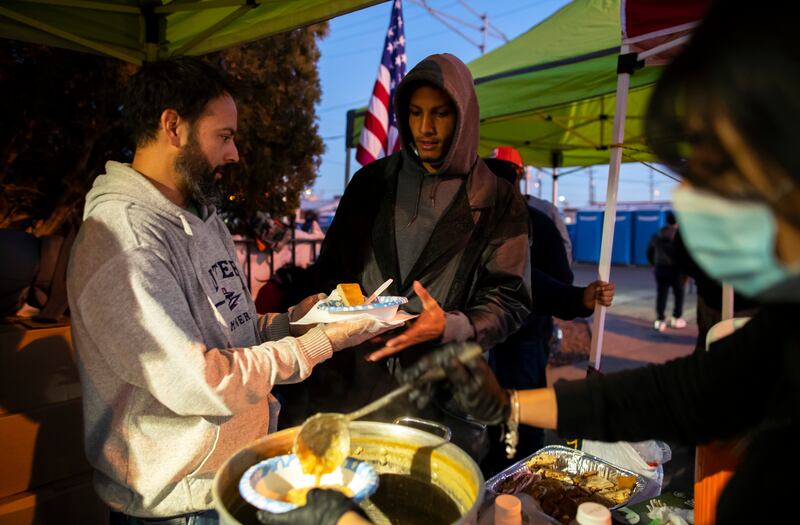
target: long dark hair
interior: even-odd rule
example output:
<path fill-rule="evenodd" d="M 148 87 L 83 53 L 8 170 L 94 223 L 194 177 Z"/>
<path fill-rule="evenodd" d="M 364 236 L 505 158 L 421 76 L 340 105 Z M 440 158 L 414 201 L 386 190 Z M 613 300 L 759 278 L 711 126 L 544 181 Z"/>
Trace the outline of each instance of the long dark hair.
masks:
<path fill-rule="evenodd" d="M 732 162 L 721 147 L 712 126 L 714 120 L 724 117 L 731 123 L 742 138 L 761 159 L 768 160 L 790 177 L 793 184 L 800 184 L 800 61 L 796 16 L 790 15 L 787 5 L 779 2 L 761 4 L 736 0 L 722 0 L 714 3 L 694 34 L 685 51 L 668 66 L 657 83 L 648 108 L 646 130 L 649 145 L 660 159 L 695 185 L 729 196 L 721 174 Z M 687 160 L 701 145 L 720 152 L 702 170 L 687 169 Z"/>

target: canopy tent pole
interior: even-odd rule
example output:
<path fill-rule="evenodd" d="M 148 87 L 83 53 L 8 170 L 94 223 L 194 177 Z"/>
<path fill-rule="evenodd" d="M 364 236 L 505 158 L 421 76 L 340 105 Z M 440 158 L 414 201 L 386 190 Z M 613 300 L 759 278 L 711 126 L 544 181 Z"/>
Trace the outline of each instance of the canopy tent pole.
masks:
<path fill-rule="evenodd" d="M 623 62 L 630 59 L 625 46 L 623 46 L 623 53 L 620 57 L 620 64 L 618 68 L 618 81 L 616 93 L 616 106 L 614 120 L 606 199 L 598 273 L 599 279 L 608 282 L 610 278 L 610 270 L 616 214 L 618 188 L 619 182 L 619 172 L 622 159 L 622 147 L 624 140 L 624 131 L 627 106 L 627 99 L 633 67 L 623 68 Z M 590 369 L 600 370 L 600 365 L 603 341 L 606 306 L 596 305 L 593 320 L 592 334 L 590 352 Z M 633 54 L 635 64 L 635 54 Z"/>
<path fill-rule="evenodd" d="M 558 207 L 558 167 L 563 165 L 563 152 L 556 150 L 550 152 L 550 157 L 552 169 L 552 176 L 553 180 L 552 189 L 552 202 L 554 206 Z"/>
<path fill-rule="evenodd" d="M 558 178 L 557 167 L 554 166 L 552 169 L 552 201 L 553 205 L 558 206 L 557 198 L 558 192 Z"/>

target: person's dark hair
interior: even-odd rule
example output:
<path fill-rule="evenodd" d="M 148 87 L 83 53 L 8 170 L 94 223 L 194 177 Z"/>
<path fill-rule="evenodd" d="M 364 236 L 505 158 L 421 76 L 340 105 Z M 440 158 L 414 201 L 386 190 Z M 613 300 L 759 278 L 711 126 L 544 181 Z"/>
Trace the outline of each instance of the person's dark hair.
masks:
<path fill-rule="evenodd" d="M 672 211 L 667 211 L 665 215 L 665 220 L 667 225 L 673 225 L 677 224 L 677 220 L 676 217 Z"/>
<path fill-rule="evenodd" d="M 800 183 L 800 158 L 797 154 L 797 124 L 800 119 L 800 99 L 797 94 L 800 83 L 800 48 L 796 41 L 796 19 L 781 3 L 759 10 L 743 0 L 722 0 L 714 3 L 692 37 L 686 49 L 665 70 L 654 89 L 647 112 L 646 132 L 649 145 L 663 162 L 695 184 L 727 196 L 725 181 L 717 176 L 732 163 L 720 145 L 711 123 L 723 116 L 727 118 L 746 142 L 762 159 L 773 163 L 796 181 Z M 687 158 L 698 145 L 720 153 L 702 165 L 703 169 L 687 169 Z"/>
<path fill-rule="evenodd" d="M 145 64 L 130 78 L 124 95 L 123 106 L 123 117 L 131 138 L 136 146 L 145 144 L 156 137 L 160 117 L 164 110 L 173 109 L 183 118 L 193 123 L 201 116 L 209 102 L 225 94 L 233 95 L 233 89 L 221 71 L 196 58 L 190 57 L 174 57 L 167 59 Z"/>

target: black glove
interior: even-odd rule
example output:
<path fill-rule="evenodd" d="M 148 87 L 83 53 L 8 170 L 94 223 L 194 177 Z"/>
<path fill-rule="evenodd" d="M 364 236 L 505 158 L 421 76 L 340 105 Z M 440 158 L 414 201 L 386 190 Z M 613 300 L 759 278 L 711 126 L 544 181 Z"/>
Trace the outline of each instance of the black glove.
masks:
<path fill-rule="evenodd" d="M 354 511 L 366 518 L 360 507 L 349 498 L 339 491 L 330 489 L 312 489 L 307 495 L 307 504 L 294 510 L 278 514 L 262 511 L 258 511 L 258 520 L 265 525 L 335 525 L 344 514 L 350 511 Z"/>
<path fill-rule="evenodd" d="M 506 421 L 510 412 L 510 401 L 508 393 L 499 385 L 494 374 L 484 359 L 480 356 L 463 365 L 456 356 L 460 349 L 460 345 L 448 345 L 443 348 L 422 358 L 410 368 L 403 372 L 402 379 L 404 383 L 414 383 L 427 371 L 435 367 L 440 367 L 445 371 L 447 388 L 451 391 L 453 398 L 463 411 L 482 423 L 492 425 Z M 411 391 L 409 397 L 421 410 L 430 401 L 433 391 L 430 385 L 423 385 Z"/>

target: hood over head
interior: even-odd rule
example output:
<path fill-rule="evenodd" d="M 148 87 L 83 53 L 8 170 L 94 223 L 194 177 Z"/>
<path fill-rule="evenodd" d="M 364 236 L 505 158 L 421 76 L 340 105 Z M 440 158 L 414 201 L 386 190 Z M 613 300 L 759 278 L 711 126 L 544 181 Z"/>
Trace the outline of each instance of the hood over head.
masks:
<path fill-rule="evenodd" d="M 467 175 L 473 167 L 478 158 L 477 151 L 479 140 L 479 107 L 471 73 L 465 64 L 452 54 L 436 54 L 425 58 L 406 75 L 397 88 L 395 96 L 395 110 L 402 145 L 408 156 L 415 159 L 419 162 L 412 134 L 408 124 L 409 116 L 409 104 L 412 94 L 419 85 L 426 84 L 432 85 L 444 91 L 452 100 L 456 109 L 456 124 L 450 147 L 442 163 L 438 167 L 437 174 Z"/>

